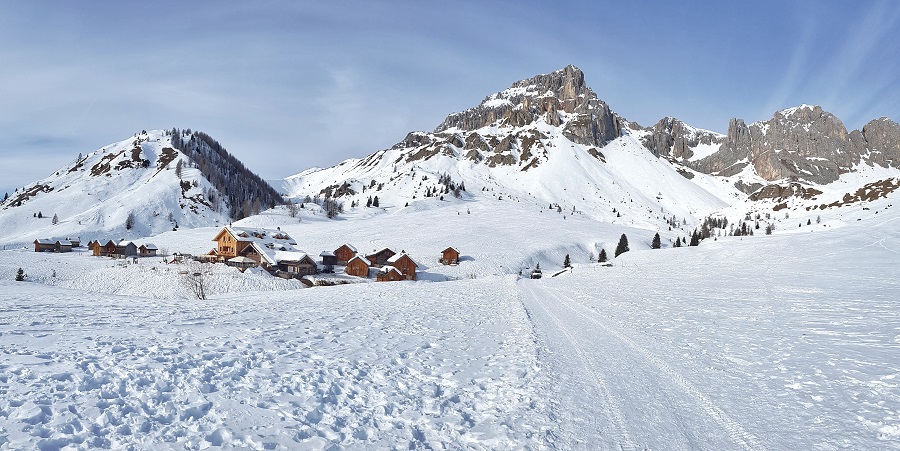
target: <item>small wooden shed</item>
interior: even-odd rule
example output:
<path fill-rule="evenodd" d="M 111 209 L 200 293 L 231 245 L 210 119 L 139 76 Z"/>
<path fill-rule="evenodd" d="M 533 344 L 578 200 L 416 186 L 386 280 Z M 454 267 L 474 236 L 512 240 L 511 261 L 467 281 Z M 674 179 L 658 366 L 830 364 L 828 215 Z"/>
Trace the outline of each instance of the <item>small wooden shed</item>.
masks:
<path fill-rule="evenodd" d="M 453 247 L 449 247 L 442 251 L 442 256 L 439 260 L 439 262 L 445 265 L 453 265 L 458 264 L 460 254 L 458 250 Z"/>
<path fill-rule="evenodd" d="M 151 243 L 146 243 L 137 248 L 141 257 L 148 257 L 157 255 L 158 247 Z"/>
<path fill-rule="evenodd" d="M 138 249 L 135 243 L 131 241 L 124 240 L 119 242 L 116 246 L 115 254 L 120 256 L 129 257 L 138 256 Z"/>
<path fill-rule="evenodd" d="M 383 266 L 377 274 L 376 281 L 380 282 L 395 281 L 399 281 L 407 279 L 398 269 L 392 266 Z"/>
<path fill-rule="evenodd" d="M 397 253 L 388 248 L 383 249 L 375 252 L 366 256 L 372 265 L 377 266 L 382 266 L 387 264 L 389 258 L 393 257 Z"/>
<path fill-rule="evenodd" d="M 98 240 L 93 242 L 91 249 L 94 256 L 113 256 L 116 254 L 117 246 L 115 242 L 110 240 L 104 243 Z"/>
<path fill-rule="evenodd" d="M 336 258 L 336 264 L 341 265 L 347 265 L 352 258 L 357 255 L 357 249 L 349 244 L 344 244 L 334 251 L 334 254 Z"/>
<path fill-rule="evenodd" d="M 36 239 L 34 242 L 35 248 L 35 252 L 55 252 L 55 246 L 56 242 L 48 239 Z"/>
<path fill-rule="evenodd" d="M 387 264 L 401 272 L 406 280 L 416 280 L 416 274 L 417 264 L 405 253 L 401 253 L 393 256 L 387 260 Z"/>
<path fill-rule="evenodd" d="M 364 259 L 358 256 L 353 256 L 347 263 L 345 270 L 346 274 L 354 276 L 367 278 L 369 274 L 369 270 L 370 266 Z"/>
<path fill-rule="evenodd" d="M 54 251 L 58 253 L 71 252 L 73 247 L 71 241 L 67 240 L 57 240 L 54 244 Z"/>

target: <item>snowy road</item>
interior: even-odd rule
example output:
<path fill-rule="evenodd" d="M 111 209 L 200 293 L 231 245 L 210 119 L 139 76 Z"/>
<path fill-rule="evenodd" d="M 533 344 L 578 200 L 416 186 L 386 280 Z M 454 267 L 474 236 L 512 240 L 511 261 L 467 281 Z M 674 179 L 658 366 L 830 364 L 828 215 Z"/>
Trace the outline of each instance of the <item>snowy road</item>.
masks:
<path fill-rule="evenodd" d="M 539 336 L 543 339 L 545 356 L 550 363 L 552 379 L 558 381 L 554 398 L 557 402 L 560 428 L 559 447 L 563 449 L 579 448 L 629 450 L 656 449 L 764 449 L 757 438 L 748 432 L 687 379 L 666 363 L 665 357 L 657 355 L 628 338 L 628 332 L 602 315 L 571 298 L 545 288 L 538 282 L 524 280 L 519 283 L 523 300 L 532 318 L 539 326 Z"/>

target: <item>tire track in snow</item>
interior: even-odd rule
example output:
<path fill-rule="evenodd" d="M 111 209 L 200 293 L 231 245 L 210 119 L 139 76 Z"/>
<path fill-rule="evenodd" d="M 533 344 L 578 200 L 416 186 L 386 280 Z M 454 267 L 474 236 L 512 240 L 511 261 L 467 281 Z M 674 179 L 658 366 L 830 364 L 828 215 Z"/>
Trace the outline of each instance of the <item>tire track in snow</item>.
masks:
<path fill-rule="evenodd" d="M 604 411 L 616 429 L 617 441 L 621 450 L 636 450 L 643 449 L 636 445 L 630 436 L 626 424 L 625 419 L 618 401 L 613 396 L 604 378 L 594 368 L 583 349 L 578 344 L 575 338 L 565 329 L 557 316 L 553 315 L 540 298 L 535 295 L 533 287 L 525 285 L 534 301 L 553 322 L 557 330 L 563 334 L 574 350 L 580 364 L 590 376 L 605 402 Z"/>
<path fill-rule="evenodd" d="M 698 402 L 704 412 L 718 423 L 728 434 L 731 440 L 743 450 L 752 451 L 765 449 L 757 437 L 750 433 L 718 407 L 704 394 L 679 373 L 664 361 L 620 332 L 608 326 L 604 320 L 600 319 L 596 311 L 567 296 L 564 297 L 548 290 L 544 291 L 558 301 L 560 305 L 569 305 L 570 309 L 579 313 L 590 322 L 602 328 L 605 332 L 614 337 L 635 351 L 662 374 L 668 378 L 684 393 L 690 396 Z"/>

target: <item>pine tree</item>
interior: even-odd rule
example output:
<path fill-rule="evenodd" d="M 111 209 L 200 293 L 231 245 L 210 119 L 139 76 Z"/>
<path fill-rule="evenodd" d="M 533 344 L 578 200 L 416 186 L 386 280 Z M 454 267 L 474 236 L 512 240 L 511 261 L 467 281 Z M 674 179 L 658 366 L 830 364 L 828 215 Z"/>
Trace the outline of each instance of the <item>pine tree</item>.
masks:
<path fill-rule="evenodd" d="M 600 263 L 603 263 L 607 261 L 608 259 L 605 249 L 601 249 L 600 253 L 599 253 L 597 261 Z"/>
<path fill-rule="evenodd" d="M 379 207 L 379 199 L 377 195 L 373 198 L 373 201 L 372 206 L 375 207 Z"/>
<path fill-rule="evenodd" d="M 700 234 L 699 232 L 695 230 L 691 237 L 691 239 L 689 245 L 692 246 L 698 246 L 700 241 Z"/>
<path fill-rule="evenodd" d="M 131 230 L 134 226 L 135 222 L 135 217 L 133 212 L 130 212 L 127 217 L 126 219 L 125 226 L 127 230 Z"/>
<path fill-rule="evenodd" d="M 571 263 L 569 254 L 566 254 L 564 260 L 563 264 L 563 268 L 569 268 L 571 267 Z"/>
<path fill-rule="evenodd" d="M 656 233 L 653 238 L 651 245 L 651 249 L 660 249 L 661 247 L 661 241 L 660 237 L 658 233 Z"/>
<path fill-rule="evenodd" d="M 37 215 L 37 218 L 43 218 L 42 212 L 39 211 Z"/>
<path fill-rule="evenodd" d="M 630 251 L 626 234 L 622 234 L 619 241 L 613 256 L 617 257 L 623 253 Z"/>
<path fill-rule="evenodd" d="M 54 214 L 52 218 L 51 223 L 54 225 L 58 224 L 58 218 L 57 214 L 54 213 Z"/>
<path fill-rule="evenodd" d="M 25 276 L 24 271 L 21 267 L 16 271 L 15 281 L 23 281 L 25 280 Z"/>

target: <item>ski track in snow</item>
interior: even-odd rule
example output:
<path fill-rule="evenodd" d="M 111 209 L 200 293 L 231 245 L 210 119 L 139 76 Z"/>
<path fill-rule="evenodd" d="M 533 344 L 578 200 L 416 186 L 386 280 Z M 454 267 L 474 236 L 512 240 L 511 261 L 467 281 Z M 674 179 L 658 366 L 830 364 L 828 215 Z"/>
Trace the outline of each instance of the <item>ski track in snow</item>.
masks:
<path fill-rule="evenodd" d="M 626 362 L 630 368 L 647 367 L 648 371 L 669 379 L 669 385 L 675 384 L 676 392 L 689 398 L 699 405 L 703 413 L 714 419 L 727 433 L 732 442 L 741 449 L 750 451 L 765 449 L 757 439 L 712 402 L 709 398 L 669 365 L 649 351 L 606 323 L 598 313 L 572 299 L 547 290 L 539 289 L 542 295 L 535 295 L 535 285 L 524 281 L 523 285 L 529 294 L 528 299 L 542 309 L 552 320 L 556 328 L 565 335 L 578 354 L 580 360 L 587 362 L 586 354 L 579 346 L 572 332 L 566 330 L 567 326 L 555 315 L 551 312 L 546 299 L 569 320 L 574 315 L 598 328 L 588 329 L 595 334 L 599 332 L 600 336 L 590 337 L 593 342 L 611 338 L 626 346 L 620 349 L 630 362 Z M 609 403 L 607 409 L 614 417 L 616 425 L 620 428 L 620 445 L 623 450 L 642 449 L 634 444 L 627 429 L 628 420 L 622 418 L 622 414 L 617 402 L 609 395 L 609 391 L 602 379 L 596 378 L 600 383 L 601 390 Z M 654 389 L 661 391 L 660 397 L 670 397 L 667 407 L 684 411 L 689 410 L 676 405 L 669 392 L 662 392 L 662 383 Z M 621 356 L 615 363 L 621 365 L 626 358 Z M 633 362 L 640 357 L 644 362 Z M 678 411 L 671 414 L 684 415 Z M 680 443 L 685 446 L 697 444 Z M 580 330 L 580 335 L 584 334 L 586 330 Z M 674 448 L 675 443 L 668 443 Z M 651 387 L 641 387 L 646 390 Z M 569 324 L 576 323 L 570 320 Z"/>

